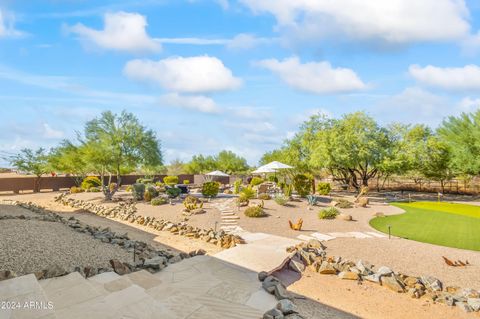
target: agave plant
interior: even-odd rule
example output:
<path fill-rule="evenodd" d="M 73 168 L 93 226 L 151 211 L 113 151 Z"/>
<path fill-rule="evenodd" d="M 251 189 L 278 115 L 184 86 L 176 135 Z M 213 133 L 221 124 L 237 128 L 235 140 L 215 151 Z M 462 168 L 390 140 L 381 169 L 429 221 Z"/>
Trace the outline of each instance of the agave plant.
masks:
<path fill-rule="evenodd" d="M 314 206 L 317 202 L 317 197 L 314 195 L 308 195 L 306 196 L 308 203 L 309 206 Z"/>

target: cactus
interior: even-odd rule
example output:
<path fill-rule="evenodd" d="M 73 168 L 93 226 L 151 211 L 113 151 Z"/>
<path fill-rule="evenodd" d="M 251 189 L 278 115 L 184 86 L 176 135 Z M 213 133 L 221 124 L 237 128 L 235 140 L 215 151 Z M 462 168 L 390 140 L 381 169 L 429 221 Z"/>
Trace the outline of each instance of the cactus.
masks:
<path fill-rule="evenodd" d="M 190 195 L 186 197 L 183 203 L 186 211 L 190 212 L 190 211 L 203 208 L 203 202 L 202 202 L 195 197 Z"/>
<path fill-rule="evenodd" d="M 308 203 L 309 206 L 313 206 L 315 205 L 317 201 L 317 197 L 313 195 L 308 195 L 306 196 Z"/>

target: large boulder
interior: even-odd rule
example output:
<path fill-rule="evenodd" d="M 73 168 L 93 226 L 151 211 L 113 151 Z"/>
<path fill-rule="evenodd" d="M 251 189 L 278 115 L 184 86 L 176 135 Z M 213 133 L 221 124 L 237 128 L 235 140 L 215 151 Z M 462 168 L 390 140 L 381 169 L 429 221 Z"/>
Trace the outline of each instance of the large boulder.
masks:
<path fill-rule="evenodd" d="M 284 317 L 283 313 L 279 310 L 275 308 L 270 310 L 269 310 L 263 315 L 263 319 L 284 319 Z"/>
<path fill-rule="evenodd" d="M 113 259 L 109 261 L 113 269 L 117 274 L 122 275 L 130 273 L 130 270 L 128 266 L 116 259 Z"/>
<path fill-rule="evenodd" d="M 284 315 L 292 314 L 293 313 L 297 313 L 297 308 L 296 306 L 291 300 L 287 299 L 283 299 L 279 301 L 276 306 L 276 309 L 280 310 Z"/>

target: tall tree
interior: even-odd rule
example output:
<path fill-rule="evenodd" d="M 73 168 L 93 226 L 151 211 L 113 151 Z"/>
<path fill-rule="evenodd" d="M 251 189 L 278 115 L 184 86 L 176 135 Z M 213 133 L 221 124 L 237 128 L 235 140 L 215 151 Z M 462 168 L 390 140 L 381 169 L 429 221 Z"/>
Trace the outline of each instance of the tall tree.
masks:
<path fill-rule="evenodd" d="M 451 159 L 452 166 L 463 176 L 475 176 L 480 174 L 480 110 L 475 111 L 477 112 L 467 114 L 466 112 L 457 117 L 452 116 L 443 121 L 442 125 L 438 128 L 438 134 L 449 147 L 452 158 Z"/>
<path fill-rule="evenodd" d="M 440 182 L 443 193 L 445 189 L 444 187 L 446 182 L 450 180 L 454 177 L 454 173 L 451 168 L 450 155 L 450 151 L 448 145 L 436 136 L 430 136 L 427 141 L 427 147 L 426 151 L 423 155 L 421 162 L 421 171 L 426 178 L 438 181 Z"/>
<path fill-rule="evenodd" d="M 52 149 L 48 157 L 48 160 L 53 170 L 67 174 L 71 174 L 74 179 L 76 184 L 79 185 L 83 179 L 88 173 L 92 171 L 90 165 L 85 161 L 85 157 L 83 153 L 83 149 L 80 147 L 75 145 L 69 141 L 65 140 L 57 147 Z"/>
<path fill-rule="evenodd" d="M 185 165 L 185 169 L 188 174 L 200 174 L 207 173 L 216 169 L 216 164 L 215 160 L 213 156 L 204 156 L 200 154 L 201 155 L 195 155 L 191 158 L 193 159 Z"/>
<path fill-rule="evenodd" d="M 181 159 L 174 159 L 167 167 L 167 174 L 170 175 L 179 175 L 185 172 L 185 163 L 180 160 Z"/>
<path fill-rule="evenodd" d="M 231 151 L 224 150 L 219 152 L 215 159 L 217 169 L 223 171 L 228 174 L 234 174 L 243 173 L 247 171 L 249 167 L 245 158 L 240 157 Z"/>
<path fill-rule="evenodd" d="M 27 173 L 37 175 L 34 183 L 34 192 L 39 192 L 40 183 L 42 175 L 43 175 L 51 171 L 51 168 L 49 164 L 47 152 L 42 148 L 36 150 L 28 149 L 22 149 L 19 153 L 8 158 L 11 165 L 18 170 Z"/>
<path fill-rule="evenodd" d="M 129 173 L 139 168 L 146 167 L 154 167 L 162 164 L 162 155 L 159 142 L 154 131 L 144 127 L 133 114 L 124 111 L 118 115 L 108 111 L 103 113 L 100 117 L 86 123 L 83 137 L 80 137 L 81 145 L 85 156 L 85 160 L 95 171 L 101 175 L 101 179 L 104 184 L 102 188 L 107 199 L 111 199 L 116 190 L 109 187 L 112 175 L 117 175 L 117 186 L 121 185 L 121 174 Z M 105 176 L 109 176 L 108 182 L 105 186 Z"/>

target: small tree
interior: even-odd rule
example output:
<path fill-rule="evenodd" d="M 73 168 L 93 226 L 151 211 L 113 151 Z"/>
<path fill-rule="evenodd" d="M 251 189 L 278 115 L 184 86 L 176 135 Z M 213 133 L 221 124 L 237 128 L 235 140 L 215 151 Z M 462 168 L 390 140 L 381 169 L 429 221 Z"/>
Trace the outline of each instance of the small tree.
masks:
<path fill-rule="evenodd" d="M 36 177 L 34 184 L 34 192 L 40 192 L 40 183 L 42 175 L 46 174 L 51 170 L 48 159 L 48 155 L 44 148 L 40 148 L 35 151 L 31 149 L 23 149 L 17 154 L 9 158 L 10 164 L 17 169 L 17 170 L 36 175 L 37 179 Z"/>

